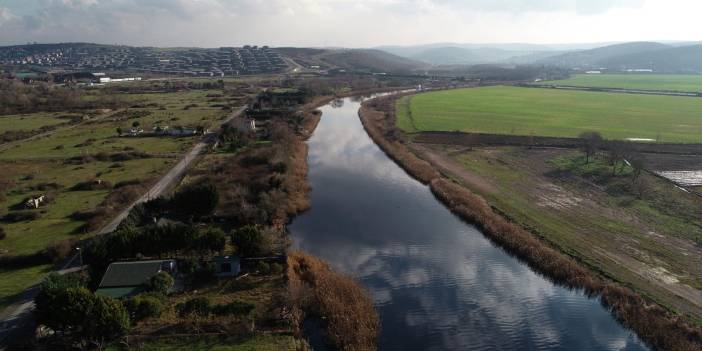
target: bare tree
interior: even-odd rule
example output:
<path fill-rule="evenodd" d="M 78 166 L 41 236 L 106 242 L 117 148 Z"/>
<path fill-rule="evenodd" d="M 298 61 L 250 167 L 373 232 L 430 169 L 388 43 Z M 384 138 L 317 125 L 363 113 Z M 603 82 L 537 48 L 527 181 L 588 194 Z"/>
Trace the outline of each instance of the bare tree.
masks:
<path fill-rule="evenodd" d="M 603 142 L 602 136 L 597 132 L 585 132 L 580 134 L 579 138 L 583 139 L 583 151 L 586 155 L 586 163 L 589 163 L 591 157 L 597 153 Z"/>

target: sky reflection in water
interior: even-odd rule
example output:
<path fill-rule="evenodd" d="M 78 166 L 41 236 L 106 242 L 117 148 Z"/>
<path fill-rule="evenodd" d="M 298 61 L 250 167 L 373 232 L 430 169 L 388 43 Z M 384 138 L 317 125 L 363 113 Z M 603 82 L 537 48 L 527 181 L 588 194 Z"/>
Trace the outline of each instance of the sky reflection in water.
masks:
<path fill-rule="evenodd" d="M 528 267 L 496 248 L 474 227 L 459 220 L 435 199 L 427 187 L 412 179 L 380 151 L 367 136 L 357 116 L 359 103 L 345 98 L 341 107 L 324 106 L 322 120 L 309 143 L 309 178 L 312 185 L 312 209 L 296 219 L 290 227 L 297 247 L 321 257 L 338 269 L 357 277 L 370 292 L 380 312 L 382 323 L 381 350 L 562 350 L 642 350 L 646 349 L 632 333 L 622 328 L 597 301 L 555 285 L 531 271 Z"/>

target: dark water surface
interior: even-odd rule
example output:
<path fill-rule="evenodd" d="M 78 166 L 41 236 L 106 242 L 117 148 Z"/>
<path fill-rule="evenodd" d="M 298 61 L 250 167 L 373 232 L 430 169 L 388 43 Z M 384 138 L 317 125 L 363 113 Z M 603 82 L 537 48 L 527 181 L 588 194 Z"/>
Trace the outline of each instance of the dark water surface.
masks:
<path fill-rule="evenodd" d="M 410 177 L 382 152 L 365 133 L 358 117 L 359 103 L 346 98 L 341 107 L 339 102 L 322 107 L 323 117 L 309 144 L 309 179 L 313 188 L 311 210 L 297 218 L 290 227 L 296 247 L 314 254 L 359 279 L 372 295 L 381 317 L 382 324 L 380 350 L 646 350 L 633 333 L 620 326 L 597 300 L 555 285 L 489 242 L 476 228 L 460 220 L 435 199 L 428 188 Z"/>

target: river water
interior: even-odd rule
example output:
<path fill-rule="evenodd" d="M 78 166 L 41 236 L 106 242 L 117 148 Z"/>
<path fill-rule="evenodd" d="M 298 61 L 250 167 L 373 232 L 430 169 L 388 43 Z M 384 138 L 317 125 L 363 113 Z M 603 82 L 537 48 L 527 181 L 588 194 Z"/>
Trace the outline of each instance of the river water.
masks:
<path fill-rule="evenodd" d="M 381 317 L 380 350 L 646 350 L 634 333 L 620 326 L 596 299 L 590 299 L 581 293 L 555 285 L 489 242 L 479 230 L 456 217 L 433 196 L 428 188 L 410 177 L 382 152 L 365 133 L 358 116 L 359 101 L 345 99 L 322 107 L 323 117 L 309 144 L 309 180 L 313 188 L 311 195 L 312 209 L 296 218 L 290 227 L 296 247 L 321 257 L 337 269 L 356 277 L 371 294 Z"/>

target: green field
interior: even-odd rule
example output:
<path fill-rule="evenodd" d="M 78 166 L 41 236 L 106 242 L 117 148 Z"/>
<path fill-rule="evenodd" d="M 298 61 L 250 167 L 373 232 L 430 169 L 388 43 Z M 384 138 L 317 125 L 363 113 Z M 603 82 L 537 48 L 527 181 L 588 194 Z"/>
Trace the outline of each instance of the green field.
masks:
<path fill-rule="evenodd" d="M 455 131 L 534 136 L 575 137 L 585 131 L 595 131 L 610 139 L 640 138 L 683 143 L 702 142 L 702 99 L 696 98 L 555 90 L 551 89 L 525 88 L 499 86 L 490 87 L 450 90 L 426 93 L 400 99 L 397 103 L 397 125 L 406 132 L 435 131 Z"/>
<path fill-rule="evenodd" d="M 35 113 L 33 114 L 11 115 L 0 116 L 0 133 L 11 131 L 30 131 L 59 124 L 68 123 L 69 119 L 62 119 L 58 117 L 70 115 L 65 113 Z"/>
<path fill-rule="evenodd" d="M 645 90 L 671 91 L 692 92 L 702 92 L 702 75 L 670 75 L 648 74 L 578 74 L 564 80 L 538 82 L 538 84 L 547 84 L 584 87 L 615 88 Z"/>

